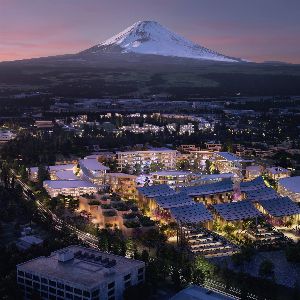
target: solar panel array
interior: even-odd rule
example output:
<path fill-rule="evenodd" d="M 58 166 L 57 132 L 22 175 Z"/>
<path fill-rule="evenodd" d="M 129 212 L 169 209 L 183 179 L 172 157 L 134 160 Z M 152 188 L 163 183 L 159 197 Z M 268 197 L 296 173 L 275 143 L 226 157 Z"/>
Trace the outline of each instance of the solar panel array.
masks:
<path fill-rule="evenodd" d="M 299 206 L 288 197 L 279 197 L 281 198 L 277 198 L 266 200 L 261 200 L 257 202 L 272 216 L 277 217 L 290 216 L 300 214 L 300 210 Z"/>
<path fill-rule="evenodd" d="M 211 214 L 205 206 L 204 204 L 200 203 L 194 203 L 190 205 L 179 206 L 181 207 L 175 207 L 171 208 L 171 216 L 178 221 L 179 221 L 186 224 L 203 222 L 212 220 L 212 216 Z"/>
<path fill-rule="evenodd" d="M 172 189 L 166 184 L 159 184 L 161 185 L 156 185 L 140 187 L 137 188 L 139 193 L 144 196 L 152 198 L 156 196 L 163 196 L 175 194 L 176 192 Z"/>
<path fill-rule="evenodd" d="M 172 207 L 176 207 L 191 204 L 195 203 L 194 202 L 191 197 L 184 193 L 176 193 L 178 194 L 166 195 L 162 196 L 158 196 L 154 197 L 155 202 L 162 208 L 164 209 L 168 209 Z"/>
<path fill-rule="evenodd" d="M 207 195 L 225 192 L 233 191 L 233 185 L 231 179 L 224 179 L 223 181 L 197 186 L 184 187 L 180 189 L 179 188 L 180 192 L 183 192 L 191 196 L 203 195 Z"/>
<path fill-rule="evenodd" d="M 261 214 L 253 205 L 250 201 L 244 200 L 244 201 L 225 203 L 213 205 L 213 207 L 215 210 L 224 220 L 229 221 L 236 221 L 249 219 L 261 216 Z"/>

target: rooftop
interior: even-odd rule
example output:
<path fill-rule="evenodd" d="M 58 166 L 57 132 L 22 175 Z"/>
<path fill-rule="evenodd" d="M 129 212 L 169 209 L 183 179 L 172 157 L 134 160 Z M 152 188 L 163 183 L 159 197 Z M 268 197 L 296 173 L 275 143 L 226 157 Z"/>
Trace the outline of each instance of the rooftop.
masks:
<path fill-rule="evenodd" d="M 243 161 L 243 159 L 232 153 L 228 152 L 217 152 L 215 153 L 224 159 L 224 160 L 231 161 L 239 161 L 237 162 Z"/>
<path fill-rule="evenodd" d="M 290 171 L 287 169 L 280 167 L 270 167 L 266 169 L 268 171 L 273 174 L 289 173 Z"/>
<path fill-rule="evenodd" d="M 134 260 L 88 248 L 73 245 L 52 253 L 49 257 L 42 256 L 20 264 L 18 265 L 18 269 L 29 271 L 50 277 L 67 282 L 73 283 L 85 288 L 91 289 L 99 285 L 103 281 L 111 280 L 115 276 L 130 271 L 131 268 L 140 267 L 144 267 L 144 262 Z M 64 261 L 60 260 L 59 255 L 71 254 L 70 258 Z"/>
<path fill-rule="evenodd" d="M 233 190 L 233 185 L 231 180 L 230 178 L 228 179 L 224 179 L 223 181 L 207 184 L 196 186 L 192 186 L 180 188 L 179 190 L 189 195 L 190 196 L 204 195 L 208 195 L 218 193 L 228 192 Z"/>
<path fill-rule="evenodd" d="M 56 177 L 60 180 L 77 180 L 79 179 L 74 173 L 72 170 L 60 170 L 56 172 Z"/>
<path fill-rule="evenodd" d="M 54 172 L 65 170 L 73 170 L 74 166 L 73 164 L 64 164 L 60 165 L 48 166 L 49 170 L 49 171 Z M 33 173 L 38 172 L 38 167 L 34 167 L 30 168 L 30 171 Z"/>
<path fill-rule="evenodd" d="M 183 205 L 192 204 L 195 202 L 186 194 L 184 193 L 177 193 L 175 194 L 169 195 L 165 196 L 165 195 L 162 196 L 158 196 L 154 197 L 154 199 L 158 205 L 162 208 L 167 209 L 174 207 L 185 206 Z"/>
<path fill-rule="evenodd" d="M 87 159 L 83 159 L 79 160 L 79 163 L 82 168 L 82 166 L 84 167 L 90 171 L 96 172 L 99 171 L 104 171 L 109 170 L 109 168 L 100 163 L 97 159 L 93 158 L 89 158 Z"/>
<path fill-rule="evenodd" d="M 212 220 L 212 216 L 210 212 L 208 210 L 203 203 L 193 203 L 191 204 L 190 204 L 178 207 L 172 207 L 171 210 L 171 214 L 174 219 L 183 223 L 196 223 L 208 221 Z"/>
<path fill-rule="evenodd" d="M 276 198 L 280 197 L 279 196 L 275 190 L 273 188 L 269 187 L 263 187 L 265 188 L 254 190 L 250 190 L 245 193 L 246 195 L 247 200 L 253 201 L 271 199 Z"/>
<path fill-rule="evenodd" d="M 244 200 L 244 201 L 225 203 L 213 205 L 213 207 L 215 210 L 224 220 L 229 221 L 236 221 L 259 217 L 261 216 L 261 213 L 254 207 L 250 201 Z"/>
<path fill-rule="evenodd" d="M 300 207 L 288 197 L 279 197 L 281 198 L 277 198 L 266 200 L 261 200 L 257 202 L 272 216 L 277 217 L 290 216 L 300 214 Z"/>
<path fill-rule="evenodd" d="M 266 188 L 266 185 L 262 177 L 260 176 L 251 181 L 241 182 L 240 185 L 240 189 L 242 192 L 246 192 L 248 191 L 262 189 Z"/>
<path fill-rule="evenodd" d="M 89 187 L 95 187 L 97 186 L 87 181 L 79 180 L 47 180 L 42 183 L 45 185 L 46 185 L 51 188 L 55 189 L 70 188 Z"/>
<path fill-rule="evenodd" d="M 290 177 L 279 179 L 278 183 L 285 188 L 290 191 L 294 193 L 300 193 L 300 176 L 296 176 L 294 177 Z"/>
<path fill-rule="evenodd" d="M 159 184 L 161 185 L 156 185 L 140 187 L 137 188 L 139 193 L 144 196 L 147 197 L 153 198 L 154 197 L 160 196 L 164 196 L 176 194 L 177 193 L 166 184 Z"/>

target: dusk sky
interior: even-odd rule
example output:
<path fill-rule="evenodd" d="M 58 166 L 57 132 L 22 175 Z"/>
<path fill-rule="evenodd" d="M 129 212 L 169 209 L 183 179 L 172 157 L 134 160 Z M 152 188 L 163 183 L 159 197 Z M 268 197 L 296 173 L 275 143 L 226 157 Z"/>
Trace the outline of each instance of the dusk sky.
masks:
<path fill-rule="evenodd" d="M 0 61 L 71 53 L 75 53 L 101 42 L 136 22 L 140 20 L 156 20 L 170 29 L 199 44 L 227 55 L 247 59 L 254 61 L 277 60 L 295 63 L 300 63 L 300 0 L 151 0 L 0 0 Z"/>

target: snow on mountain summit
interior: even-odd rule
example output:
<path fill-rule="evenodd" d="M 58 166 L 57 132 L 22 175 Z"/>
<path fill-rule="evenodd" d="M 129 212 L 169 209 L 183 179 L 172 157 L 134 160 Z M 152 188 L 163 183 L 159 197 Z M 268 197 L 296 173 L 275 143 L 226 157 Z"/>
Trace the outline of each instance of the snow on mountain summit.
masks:
<path fill-rule="evenodd" d="M 139 21 L 118 34 L 95 46 L 83 52 L 96 53 L 100 51 L 109 51 L 113 49 L 118 49 L 123 53 L 130 53 L 132 52 L 142 54 L 149 54 L 167 56 L 190 58 L 208 60 L 228 62 L 237 62 L 241 60 L 223 55 L 194 43 L 175 33 L 155 21 Z"/>

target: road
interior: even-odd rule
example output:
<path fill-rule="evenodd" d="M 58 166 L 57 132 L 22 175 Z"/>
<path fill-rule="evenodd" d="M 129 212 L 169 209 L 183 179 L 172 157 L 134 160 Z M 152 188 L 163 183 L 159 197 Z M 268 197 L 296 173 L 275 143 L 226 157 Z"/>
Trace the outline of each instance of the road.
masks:
<path fill-rule="evenodd" d="M 82 241 L 89 246 L 98 249 L 98 238 L 90 234 L 77 229 L 77 228 L 72 225 L 67 223 L 60 218 L 50 210 L 41 202 L 37 200 L 31 188 L 26 184 L 19 178 L 18 177 L 12 169 L 11 171 L 12 173 L 15 177 L 16 182 L 22 187 L 24 198 L 27 200 L 34 200 L 37 206 L 37 208 L 42 217 L 46 218 L 49 217 L 52 219 L 54 226 L 57 230 L 61 230 L 62 227 L 65 226 Z"/>

